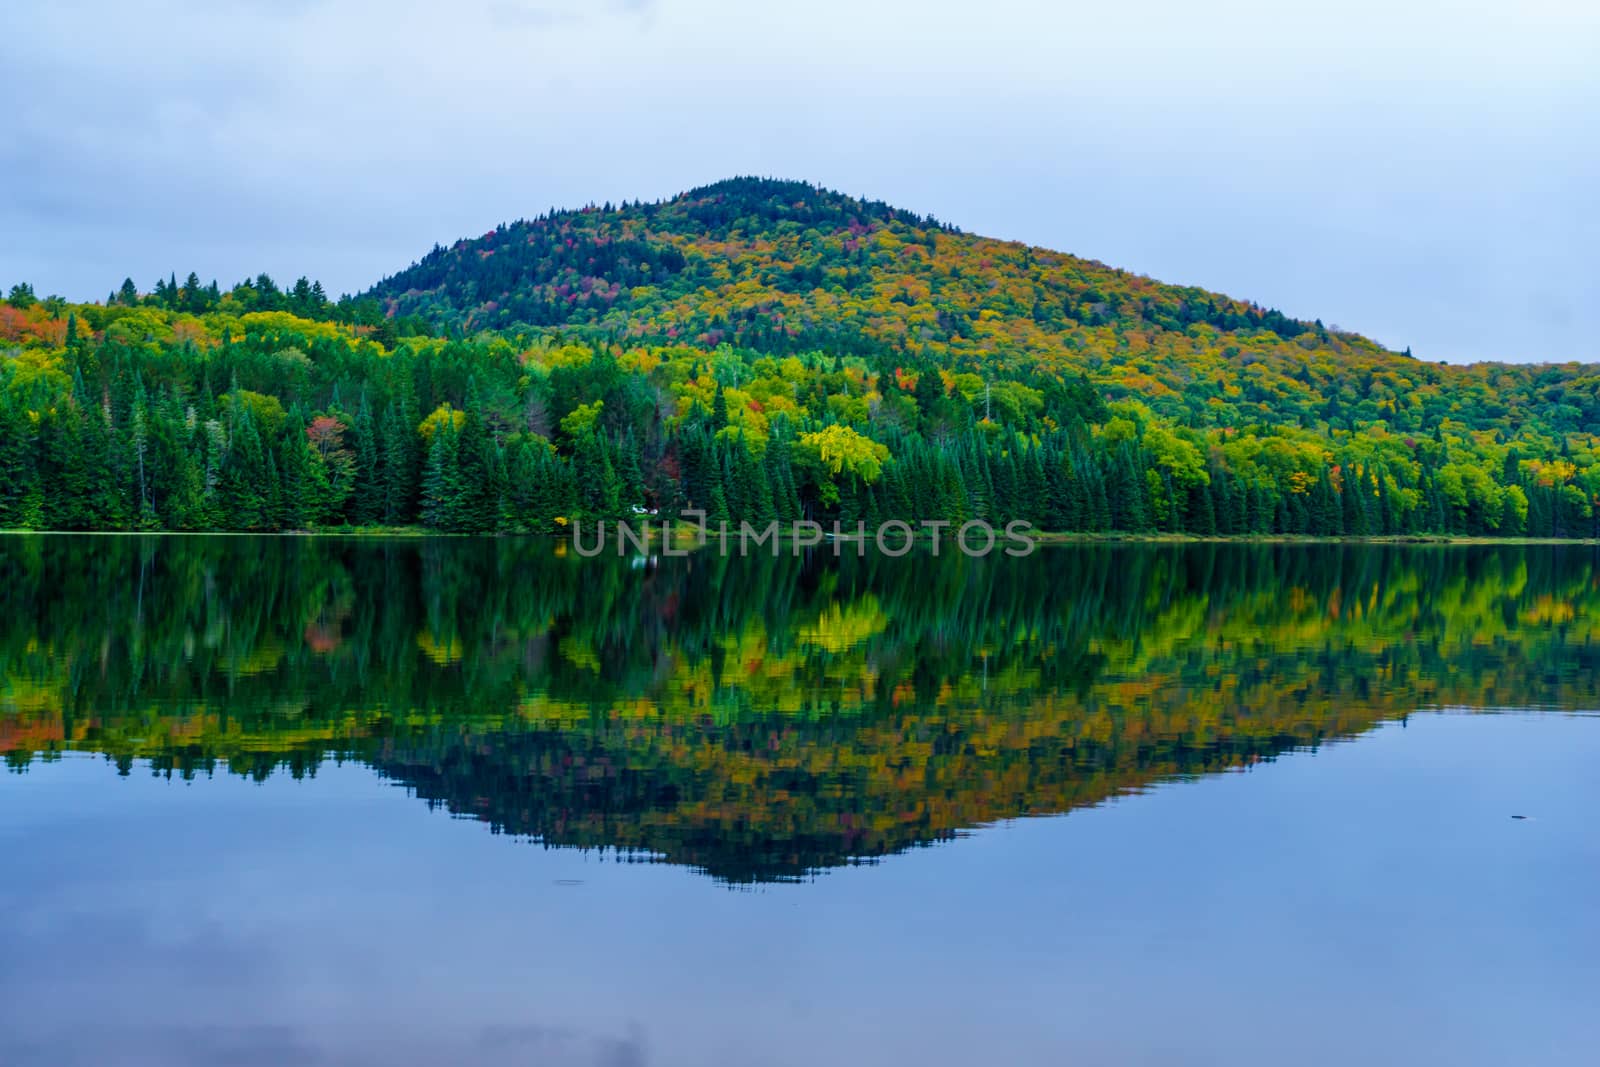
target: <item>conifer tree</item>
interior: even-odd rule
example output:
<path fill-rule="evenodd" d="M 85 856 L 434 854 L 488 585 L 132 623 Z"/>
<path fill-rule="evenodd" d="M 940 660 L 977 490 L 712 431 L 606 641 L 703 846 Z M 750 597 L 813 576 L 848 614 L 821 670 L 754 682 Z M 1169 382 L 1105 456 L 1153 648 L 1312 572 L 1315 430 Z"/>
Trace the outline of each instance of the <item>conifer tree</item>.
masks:
<path fill-rule="evenodd" d="M 462 488 L 458 437 L 453 420 L 445 419 L 434 430 L 422 483 L 421 517 L 424 524 L 440 530 L 453 531 L 460 529 L 462 524 Z"/>

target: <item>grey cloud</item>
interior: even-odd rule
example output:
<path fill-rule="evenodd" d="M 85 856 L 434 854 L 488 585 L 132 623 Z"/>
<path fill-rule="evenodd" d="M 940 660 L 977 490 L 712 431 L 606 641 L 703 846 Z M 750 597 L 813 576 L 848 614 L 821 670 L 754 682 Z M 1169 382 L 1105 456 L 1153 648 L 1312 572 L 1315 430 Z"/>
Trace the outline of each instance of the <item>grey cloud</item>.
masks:
<path fill-rule="evenodd" d="M 226 1064 L 230 1067 L 280 1067 L 285 1064 L 314 1067 L 332 1062 L 286 1027 L 266 1026 L 217 1027 L 109 1028 L 91 1024 L 60 1031 L 32 1034 L 23 1025 L 8 1035 L 8 1062 L 15 1067 L 99 1067 L 110 1064 L 125 1067 L 209 1067 Z"/>
<path fill-rule="evenodd" d="M 585 1035 L 564 1027 L 552 1027 L 534 1024 L 488 1026 L 479 1034 L 474 1062 L 533 1064 L 556 1063 L 588 1064 L 594 1067 L 645 1067 L 648 1061 L 642 1029 L 635 1027 L 624 1037 Z"/>
<path fill-rule="evenodd" d="M 1540 0 L 1495 13 L 1459 11 L 1448 25 L 1379 0 L 1353 0 L 1340 19 L 1246 0 L 1199 8 L 1172 0 L 1086 7 L 999 0 L 978 8 L 961 0 L 876 5 L 820 0 L 802 9 L 729 0 L 475 0 L 449 5 L 403 0 L 124 4 L 90 1 L 18 7 L 0 50 L 0 287 L 25 277 L 42 291 L 94 299 L 121 281 L 192 270 L 227 283 L 258 272 L 319 277 L 335 292 L 359 290 L 442 242 L 554 206 L 654 197 L 740 172 L 806 178 L 936 214 L 967 229 L 1075 252 L 1174 282 L 1201 285 L 1357 330 L 1431 358 L 1600 358 L 1600 317 L 1590 251 L 1600 234 L 1591 191 L 1600 179 L 1600 140 L 1581 136 L 1600 107 L 1600 10 Z M 1382 46 L 1362 28 L 1383 17 Z"/>
<path fill-rule="evenodd" d="M 656 5 L 656 0 L 607 0 L 597 3 L 590 0 L 489 0 L 488 9 L 492 19 L 503 26 L 548 28 L 574 24 L 598 16 L 619 13 L 638 16 L 648 15 Z"/>
<path fill-rule="evenodd" d="M 353 1022 L 345 1025 L 107 1025 L 92 1023 L 40 1030 L 23 1023 L 7 1029 L 5 1054 L 8 1067 L 283 1067 L 434 1067 L 443 1063 L 486 1067 L 648 1067 L 649 1059 L 641 1032 L 635 1031 L 621 1037 L 587 1034 L 565 1028 L 516 1023 L 479 1029 L 442 1027 L 431 1032 Z"/>

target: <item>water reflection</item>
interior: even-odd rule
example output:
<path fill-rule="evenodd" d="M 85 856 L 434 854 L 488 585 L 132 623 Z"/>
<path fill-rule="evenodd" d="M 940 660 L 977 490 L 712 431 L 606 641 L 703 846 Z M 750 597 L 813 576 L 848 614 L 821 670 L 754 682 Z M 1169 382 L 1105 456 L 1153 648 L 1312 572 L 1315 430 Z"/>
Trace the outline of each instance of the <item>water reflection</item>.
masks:
<path fill-rule="evenodd" d="M 556 845 L 629 850 L 737 881 L 785 879 L 934 842 L 997 819 L 1070 810 L 1166 778 L 1240 766 L 1435 705 L 1590 707 L 1598 687 L 1600 591 L 1592 548 L 1387 546 L 1097 546 L 1048 549 L 1026 559 L 693 556 L 639 569 L 625 560 L 578 560 L 547 540 L 0 537 L 0 748 L 14 769 L 69 749 L 102 752 L 127 773 L 142 758 L 162 773 L 310 774 L 326 759 L 356 759 L 451 811 Z"/>

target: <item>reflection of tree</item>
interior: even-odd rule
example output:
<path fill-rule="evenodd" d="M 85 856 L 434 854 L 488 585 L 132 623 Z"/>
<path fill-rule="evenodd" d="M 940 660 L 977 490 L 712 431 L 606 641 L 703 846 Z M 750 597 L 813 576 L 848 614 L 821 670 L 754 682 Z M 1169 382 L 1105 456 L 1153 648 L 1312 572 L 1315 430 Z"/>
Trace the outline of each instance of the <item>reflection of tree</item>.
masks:
<path fill-rule="evenodd" d="M 452 809 L 556 844 L 640 849 L 732 879 L 782 878 L 947 837 L 964 827 L 1026 813 L 1064 811 L 1164 777 L 1239 765 L 1430 705 L 1574 705 L 1592 698 L 1600 672 L 1593 622 L 1600 600 L 1592 558 L 1584 548 L 1257 546 L 1093 547 L 1043 551 L 1028 559 L 726 558 L 702 554 L 644 569 L 559 555 L 547 541 L 379 541 L 315 539 L 8 537 L 0 554 L 0 746 L 14 765 L 76 747 L 185 774 L 225 765 L 238 773 L 309 772 L 326 756 L 358 758 Z"/>

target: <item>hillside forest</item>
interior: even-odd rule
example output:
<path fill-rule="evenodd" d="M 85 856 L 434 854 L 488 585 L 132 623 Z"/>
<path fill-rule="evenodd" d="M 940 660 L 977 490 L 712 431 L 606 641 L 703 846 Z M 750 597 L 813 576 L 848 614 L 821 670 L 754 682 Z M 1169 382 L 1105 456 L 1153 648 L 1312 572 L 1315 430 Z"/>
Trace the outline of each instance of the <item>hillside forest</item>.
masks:
<path fill-rule="evenodd" d="M 1225 535 L 1594 537 L 1600 528 L 1600 368 L 1571 363 L 1454 365 L 1425 362 L 1353 334 L 1195 288 L 1167 285 L 1070 255 L 966 234 L 936 220 L 794 182 L 734 178 L 669 200 L 549 212 L 434 251 L 366 292 L 335 300 L 307 278 L 283 287 L 264 274 L 227 288 L 174 274 L 145 291 L 129 279 L 100 303 L 72 303 L 14 284 L 0 308 L 0 528 L 268 531 L 381 526 L 460 532 L 557 532 L 573 521 L 702 508 L 713 521 L 1025 520 L 1052 532 Z"/>

